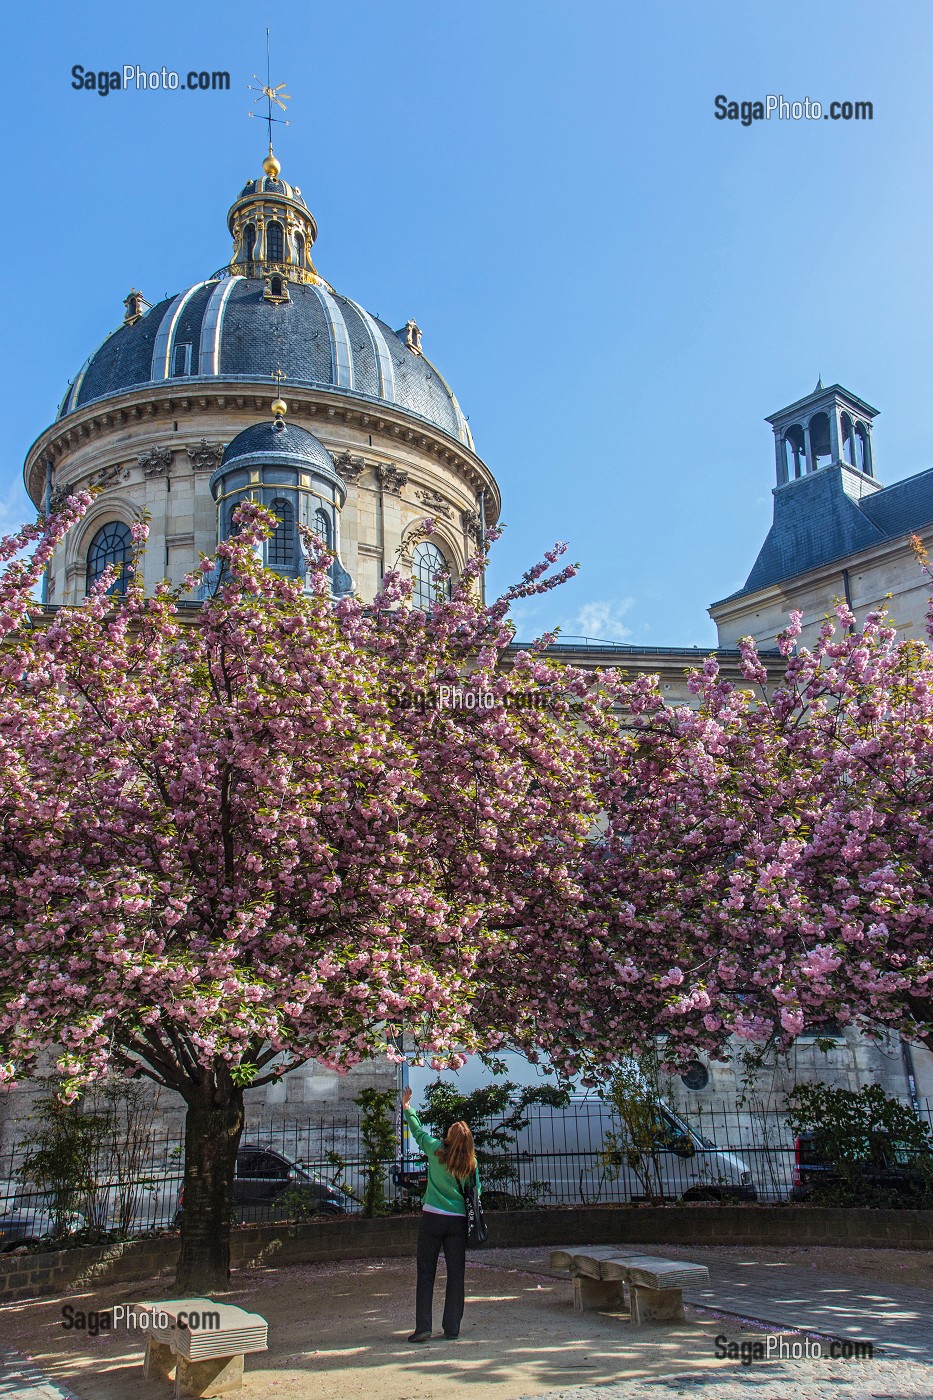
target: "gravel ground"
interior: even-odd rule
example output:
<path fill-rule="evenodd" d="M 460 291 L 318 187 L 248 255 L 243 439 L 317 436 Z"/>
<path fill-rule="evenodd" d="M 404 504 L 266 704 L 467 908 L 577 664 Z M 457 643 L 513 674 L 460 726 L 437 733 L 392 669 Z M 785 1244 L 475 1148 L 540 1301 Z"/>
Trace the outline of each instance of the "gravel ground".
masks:
<path fill-rule="evenodd" d="M 346 1261 L 236 1274 L 225 1300 L 261 1313 L 270 1323 L 270 1352 L 248 1358 L 243 1400 L 458 1400 L 658 1400 L 693 1396 L 714 1400 L 933 1400 L 933 1365 L 881 1356 L 873 1363 L 820 1360 L 742 1365 L 716 1357 L 716 1337 L 723 1333 L 739 1341 L 753 1340 L 767 1330 L 760 1324 L 705 1309 L 692 1309 L 686 1322 L 633 1330 L 622 1316 L 602 1312 L 572 1313 L 569 1282 L 548 1272 L 548 1250 L 494 1250 L 470 1257 L 467 1280 L 468 1302 L 461 1342 L 411 1346 L 404 1340 L 412 1325 L 414 1265 L 411 1259 Z M 63 1330 L 61 1298 L 0 1306 L 0 1346 L 29 1357 L 46 1379 L 82 1400 L 166 1400 L 165 1385 L 141 1379 L 142 1339 L 126 1333 Z M 841 1251 L 795 1251 L 787 1282 L 807 1294 L 814 1269 L 847 1268 L 858 1292 L 873 1307 L 863 1281 L 869 1278 L 913 1287 L 930 1284 L 930 1255 L 871 1250 L 874 1259 Z M 88 1311 L 135 1299 L 167 1296 L 170 1291 L 164 1282 L 107 1286 L 68 1300 Z M 933 1359 L 933 1327 L 927 1348 L 927 1306 L 921 1301 L 912 1311 L 919 1355 Z M 0 1395 L 36 1400 L 9 1372 L 0 1372 Z M 650 1252 L 692 1257 L 689 1249 L 655 1250 Z"/>

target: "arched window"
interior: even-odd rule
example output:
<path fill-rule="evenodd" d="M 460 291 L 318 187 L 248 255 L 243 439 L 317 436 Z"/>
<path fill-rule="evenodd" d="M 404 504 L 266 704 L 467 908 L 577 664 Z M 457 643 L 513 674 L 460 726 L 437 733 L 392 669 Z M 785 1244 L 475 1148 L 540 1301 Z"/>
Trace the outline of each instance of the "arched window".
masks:
<path fill-rule="evenodd" d="M 858 422 L 855 429 L 856 449 L 855 464 L 858 470 L 870 476 L 872 475 L 871 451 L 867 431 L 863 423 Z"/>
<path fill-rule="evenodd" d="M 244 229 L 243 238 L 244 260 L 249 261 L 253 260 L 256 238 L 256 230 L 254 224 L 247 224 Z"/>
<path fill-rule="evenodd" d="M 449 574 L 449 565 L 436 545 L 431 542 L 421 542 L 416 547 L 413 554 L 413 567 L 412 571 L 413 589 L 412 599 L 415 606 L 424 611 L 429 611 L 440 601 L 446 601 L 451 595 L 451 585 L 449 577 L 437 577 Z"/>
<path fill-rule="evenodd" d="M 305 259 L 305 240 L 303 234 L 297 233 L 295 237 L 295 252 L 297 265 L 303 268 Z"/>
<path fill-rule="evenodd" d="M 88 593 L 109 565 L 122 566 L 116 578 L 108 590 L 108 594 L 122 596 L 126 593 L 132 553 L 132 541 L 129 528 L 123 522 L 113 521 L 103 526 L 94 536 L 88 549 L 86 571 L 86 586 Z"/>
<path fill-rule="evenodd" d="M 823 412 L 819 412 L 809 420 L 808 427 L 810 440 L 811 470 L 815 471 L 828 465 L 832 459 L 829 417 Z"/>
<path fill-rule="evenodd" d="M 275 297 L 281 297 L 283 294 L 283 286 L 281 277 L 274 276 L 270 279 L 269 292 L 270 296 Z"/>
<path fill-rule="evenodd" d="M 274 571 L 283 572 L 293 570 L 295 558 L 294 508 L 287 500 L 278 499 L 272 502 L 271 510 L 278 518 L 279 522 L 267 543 L 267 551 L 268 567 Z"/>
<path fill-rule="evenodd" d="M 284 257 L 284 237 L 282 225 L 278 221 L 273 221 L 268 225 L 267 234 L 267 260 L 274 262 L 282 262 Z"/>
<path fill-rule="evenodd" d="M 840 423 L 842 440 L 841 449 L 843 461 L 853 466 L 855 465 L 855 451 L 854 432 L 852 420 L 848 414 L 843 412 L 840 419 Z"/>
<path fill-rule="evenodd" d="M 801 427 L 795 424 L 786 430 L 784 438 L 785 460 L 787 476 L 787 480 L 798 479 L 806 472 L 806 456 L 803 431 Z"/>
<path fill-rule="evenodd" d="M 326 513 L 322 508 L 318 508 L 315 513 L 312 523 L 313 532 L 319 539 L 323 545 L 329 549 L 331 548 L 331 530 L 330 521 Z"/>

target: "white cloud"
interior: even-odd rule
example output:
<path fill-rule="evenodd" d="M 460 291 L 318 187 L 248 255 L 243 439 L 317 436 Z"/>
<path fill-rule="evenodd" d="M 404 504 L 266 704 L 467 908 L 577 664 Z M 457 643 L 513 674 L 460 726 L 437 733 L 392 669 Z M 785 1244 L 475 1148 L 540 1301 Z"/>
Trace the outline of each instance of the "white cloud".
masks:
<path fill-rule="evenodd" d="M 577 635 L 605 641 L 626 641 L 632 636 L 632 629 L 623 623 L 622 619 L 634 605 L 635 599 L 631 597 L 612 600 L 594 600 L 582 605 L 574 617 L 562 623 L 562 631 L 566 636 Z"/>
<path fill-rule="evenodd" d="M 9 484 L 5 493 L 0 495 L 0 534 L 4 535 L 15 532 L 23 523 L 34 521 L 36 517 L 36 508 L 29 500 L 21 483 L 15 481 Z"/>

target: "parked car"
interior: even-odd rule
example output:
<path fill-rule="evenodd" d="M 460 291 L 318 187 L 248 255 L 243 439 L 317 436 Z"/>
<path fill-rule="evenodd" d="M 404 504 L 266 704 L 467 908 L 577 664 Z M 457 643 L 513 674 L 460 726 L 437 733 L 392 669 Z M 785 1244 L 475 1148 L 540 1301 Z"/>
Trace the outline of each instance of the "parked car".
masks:
<path fill-rule="evenodd" d="M 279 1220 L 312 1214 L 343 1215 L 359 1210 L 359 1206 L 341 1189 L 313 1175 L 304 1164 L 265 1144 L 241 1144 L 237 1153 L 233 1191 L 237 1219 L 242 1222 Z M 175 1221 L 179 1223 L 183 1205 L 183 1187 L 179 1194 Z"/>
<path fill-rule="evenodd" d="M 758 1196 L 749 1164 L 741 1157 L 719 1146 L 693 1128 L 659 1099 L 656 1106 L 656 1124 L 650 1150 L 637 1150 L 610 1105 L 596 1098 L 575 1103 L 566 1115 L 557 1112 L 543 1117 L 518 1135 L 517 1148 L 530 1156 L 528 1172 L 547 1183 L 548 1189 L 538 1195 L 542 1204 L 597 1198 L 602 1177 L 607 1198 L 635 1201 L 650 1199 L 697 1201 L 754 1201 Z M 608 1133 L 614 1135 L 615 1145 L 611 1170 L 606 1173 L 602 1156 Z"/>
<path fill-rule="evenodd" d="M 794 1141 L 794 1170 L 790 1198 L 794 1202 L 806 1201 L 832 1187 L 840 1192 L 858 1194 L 861 1187 L 871 1193 L 885 1193 L 906 1204 L 923 1197 L 929 1197 L 933 1183 L 929 1169 L 923 1170 L 917 1158 L 895 1140 L 875 1144 L 877 1153 L 874 1158 L 851 1163 L 852 1173 L 844 1175 L 821 1149 L 818 1130 L 799 1134 Z"/>
<path fill-rule="evenodd" d="M 25 1194 L 14 1198 L 0 1208 L 0 1253 L 7 1253 L 20 1247 L 48 1243 L 56 1236 L 55 1217 L 49 1207 L 47 1196 L 40 1194 Z M 84 1218 L 78 1212 L 70 1212 L 65 1221 L 66 1233 L 70 1234 L 82 1230 L 85 1225 Z"/>

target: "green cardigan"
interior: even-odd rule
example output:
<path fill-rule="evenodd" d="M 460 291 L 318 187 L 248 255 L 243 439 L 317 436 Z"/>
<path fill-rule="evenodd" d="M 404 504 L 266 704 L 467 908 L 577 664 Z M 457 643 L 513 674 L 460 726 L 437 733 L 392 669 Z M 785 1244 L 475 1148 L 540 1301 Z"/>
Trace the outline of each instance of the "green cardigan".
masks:
<path fill-rule="evenodd" d="M 422 1126 L 416 1114 L 410 1108 L 404 1110 L 404 1117 L 417 1144 L 427 1158 L 428 1183 L 422 1205 L 442 1212 L 465 1215 L 466 1211 L 464 1198 L 457 1180 L 435 1154 L 442 1145 L 441 1140 L 431 1136 Z M 476 1179 L 479 1188 L 478 1173 Z"/>

